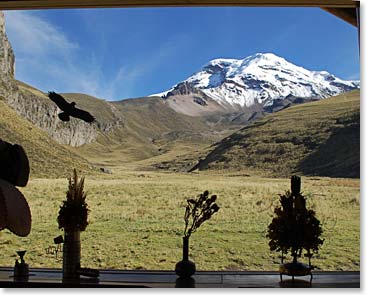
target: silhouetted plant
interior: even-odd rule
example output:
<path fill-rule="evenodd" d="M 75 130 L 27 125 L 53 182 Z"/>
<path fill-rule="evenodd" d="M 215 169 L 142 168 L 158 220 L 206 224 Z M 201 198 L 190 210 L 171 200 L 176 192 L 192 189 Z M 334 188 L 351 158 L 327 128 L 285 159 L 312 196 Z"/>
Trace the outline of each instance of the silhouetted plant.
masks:
<path fill-rule="evenodd" d="M 306 199 L 300 192 L 300 178 L 298 178 L 299 185 L 293 182 L 294 178 L 292 176 L 292 191 L 286 191 L 284 195 L 280 195 L 280 202 L 281 206 L 276 207 L 274 211 L 275 215 L 271 223 L 268 227 L 268 231 L 267 236 L 270 240 L 269 245 L 271 251 L 277 251 L 286 254 L 290 251 L 290 254 L 293 258 L 293 263 L 297 263 L 297 257 L 301 257 L 303 250 L 307 250 L 305 256 L 309 258 L 309 262 L 314 253 L 317 253 L 324 240 L 320 238 L 322 233 L 321 222 L 315 217 L 315 211 L 306 209 Z"/>
<path fill-rule="evenodd" d="M 74 176 L 69 178 L 69 187 L 67 193 L 66 199 L 60 208 L 58 217 L 57 219 L 60 229 L 64 229 L 66 231 L 72 231 L 76 230 L 83 231 L 85 230 L 88 224 L 88 213 L 89 211 L 88 206 L 85 200 L 86 198 L 86 193 L 83 191 L 84 187 L 84 182 L 85 178 L 83 176 L 79 181 L 78 178 L 76 169 L 74 169 Z"/>
<path fill-rule="evenodd" d="M 218 212 L 219 206 L 215 202 L 218 196 L 214 195 L 209 197 L 209 191 L 204 191 L 203 193 L 198 195 L 196 199 L 187 199 L 187 204 L 184 218 L 185 222 L 184 237 L 190 237 L 192 233 L 193 233 L 207 220 L 209 220 L 214 213 Z"/>

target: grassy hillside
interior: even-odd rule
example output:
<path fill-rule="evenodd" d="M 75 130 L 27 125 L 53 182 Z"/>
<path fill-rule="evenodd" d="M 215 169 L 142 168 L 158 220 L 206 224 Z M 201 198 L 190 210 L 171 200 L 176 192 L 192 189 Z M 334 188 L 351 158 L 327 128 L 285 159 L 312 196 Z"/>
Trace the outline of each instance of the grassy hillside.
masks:
<path fill-rule="evenodd" d="M 236 170 L 253 169 L 264 171 L 269 175 L 286 176 L 295 172 L 307 175 L 314 175 L 336 177 L 359 177 L 360 157 L 359 145 L 360 141 L 360 112 L 359 91 L 353 91 L 345 94 L 315 102 L 295 106 L 266 117 L 220 141 L 199 165 L 199 169 L 232 169 Z"/>
<path fill-rule="evenodd" d="M 118 120 L 122 120 L 121 116 L 118 113 L 109 102 L 89 95 L 77 93 L 62 93 L 62 95 L 67 101 L 72 102 L 72 101 L 76 102 L 76 107 L 89 111 L 96 119 L 99 123 L 110 124 Z"/>
<path fill-rule="evenodd" d="M 50 138 L 46 132 L 42 131 L 26 120 L 17 115 L 14 110 L 9 107 L 5 102 L 0 100 L 0 138 L 13 144 L 21 144 L 26 151 L 30 162 L 31 172 L 31 177 L 64 177 L 69 176 L 73 167 L 88 173 L 89 170 L 87 161 L 73 153 L 68 149 L 60 145 Z"/>
<path fill-rule="evenodd" d="M 61 95 L 69 102 L 76 101 L 76 107 L 89 111 L 96 118 L 99 123 L 109 124 L 115 121 L 121 119 L 114 113 L 113 109 L 109 103 L 104 100 L 88 95 L 84 94 L 76 93 L 62 93 Z M 21 81 L 16 80 L 17 85 L 20 91 L 26 95 L 26 96 L 30 94 L 36 95 L 38 99 L 44 100 L 51 105 L 56 105 L 48 98 L 47 94 L 37 89 L 32 86 Z"/>
<path fill-rule="evenodd" d="M 33 98 L 31 108 L 22 105 L 21 114 L 26 113 L 26 118 L 32 122 L 43 123 L 39 126 L 46 131 L 58 141 L 65 142 L 73 135 L 73 142 L 86 140 L 88 143 L 76 148 L 69 148 L 74 152 L 87 159 L 96 165 L 113 166 L 117 164 L 146 160 L 150 158 L 159 157 L 168 153 L 174 156 L 191 150 L 198 150 L 204 145 L 209 145 L 232 133 L 234 129 L 228 130 L 229 128 L 223 124 L 216 125 L 201 118 L 195 118 L 177 113 L 168 106 L 162 99 L 155 97 L 149 97 L 110 102 L 89 95 L 77 93 L 62 93 L 66 100 L 76 102 L 77 106 L 89 112 L 95 116 L 97 123 L 92 125 L 96 128 L 92 131 L 84 126 L 71 126 L 74 130 L 63 130 L 59 132 L 54 130 L 54 126 L 59 123 L 58 117 L 54 118 L 57 122 L 51 122 L 48 116 L 34 114 L 39 112 L 48 113 L 47 105 L 54 108 L 54 103 L 48 99 L 46 94 L 31 86 L 20 81 L 16 81 L 20 91 L 27 100 Z M 38 106 L 39 102 L 43 106 L 41 111 Z M 62 123 L 60 126 L 64 128 Z"/>
<path fill-rule="evenodd" d="M 117 164 L 146 160 L 168 154 L 173 156 L 187 152 L 211 144 L 229 134 L 227 128 L 223 126 L 219 126 L 219 131 L 214 131 L 213 126 L 210 126 L 203 118 L 196 118 L 180 114 L 171 109 L 162 99 L 155 97 L 147 97 L 143 98 L 129 99 L 116 102 L 108 102 L 121 119 L 121 124 L 107 132 L 103 132 L 94 143 L 75 149 L 75 151 L 80 153 L 94 163 L 103 165 L 114 166 Z M 104 108 L 94 101 L 87 103 L 86 97 L 74 97 L 79 105 L 78 99 L 82 98 L 85 101 L 80 101 L 80 105 L 93 113 L 94 109 L 97 115 L 100 108 L 102 113 Z"/>
<path fill-rule="evenodd" d="M 39 96 L 37 97 L 43 98 L 48 100 L 46 94 L 30 85 L 18 80 L 15 80 L 16 83 L 20 90 L 21 91 L 25 92 L 29 92 L 34 93 L 32 94 Z"/>
<path fill-rule="evenodd" d="M 238 125 L 210 117 L 192 117 L 175 112 L 165 101 L 157 97 L 147 97 L 110 102 L 87 95 L 72 93 L 63 94 L 68 101 L 75 101 L 79 107 L 92 113 L 97 118 L 97 137 L 93 142 L 71 150 L 96 165 L 115 167 L 121 164 L 140 169 L 159 169 L 175 171 L 189 171 L 201 158 L 198 169 L 219 169 L 240 170 L 268 176 L 287 176 L 292 173 L 337 177 L 359 177 L 360 156 L 359 145 L 359 90 L 320 101 L 293 106 L 260 119 L 236 132 Z M 49 101 L 43 93 L 28 85 L 18 81 L 21 91 L 28 91 Z M 217 140 L 222 140 L 211 148 L 207 148 Z"/>

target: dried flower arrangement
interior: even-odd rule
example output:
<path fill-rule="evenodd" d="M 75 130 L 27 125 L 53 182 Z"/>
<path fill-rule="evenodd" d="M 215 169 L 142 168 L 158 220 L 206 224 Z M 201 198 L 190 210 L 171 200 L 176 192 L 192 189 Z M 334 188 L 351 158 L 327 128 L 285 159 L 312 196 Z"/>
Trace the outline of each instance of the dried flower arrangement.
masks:
<path fill-rule="evenodd" d="M 59 214 L 57 219 L 60 229 L 64 229 L 66 231 L 76 231 L 74 230 L 84 231 L 88 224 L 88 214 L 89 210 L 86 201 L 86 193 L 83 191 L 84 187 L 84 182 L 85 178 L 83 176 L 79 181 L 78 178 L 76 169 L 74 169 L 73 177 L 69 177 L 69 185 L 66 198 L 59 210 Z"/>
<path fill-rule="evenodd" d="M 210 219 L 213 214 L 217 212 L 220 208 L 215 202 L 218 196 L 214 195 L 209 197 L 209 191 L 204 191 L 203 193 L 198 195 L 196 200 L 194 199 L 187 199 L 187 204 L 184 218 L 185 222 L 184 237 L 190 237 L 192 233 L 194 233 L 205 221 Z M 191 227 L 190 225 L 191 220 Z"/>

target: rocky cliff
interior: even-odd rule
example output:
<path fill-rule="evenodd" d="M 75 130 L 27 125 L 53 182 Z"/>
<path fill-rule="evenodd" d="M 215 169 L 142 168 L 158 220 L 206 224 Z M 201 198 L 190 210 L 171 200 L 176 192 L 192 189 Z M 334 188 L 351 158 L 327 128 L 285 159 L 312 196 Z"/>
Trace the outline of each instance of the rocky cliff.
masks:
<path fill-rule="evenodd" d="M 4 99 L 10 94 L 15 93 L 16 89 L 14 81 L 14 63 L 15 59 L 13 51 L 5 32 L 5 21 L 4 14 L 0 11 L 0 99 Z"/>
<path fill-rule="evenodd" d="M 5 30 L 5 20 L 3 12 L 0 12 L 0 35 L 1 39 L 0 54 L 0 66 L 1 74 L 6 76 L 9 77 L 14 77 L 14 62 L 15 60 L 13 50 L 6 35 Z"/>
<path fill-rule="evenodd" d="M 60 121 L 57 115 L 60 111 L 47 97 L 44 93 L 30 86 L 15 80 L 14 76 L 15 68 L 15 58 L 13 50 L 6 34 L 4 13 L 0 12 L 0 99 L 4 100 L 12 108 L 20 115 L 48 133 L 54 139 L 59 143 L 70 145 L 76 147 L 95 141 L 100 132 L 107 132 L 115 126 L 121 125 L 122 120 L 115 110 L 113 106 L 105 102 L 111 110 L 112 115 L 110 120 L 99 120 L 97 115 L 97 124 L 91 125 L 82 121 L 74 119 L 67 123 Z"/>

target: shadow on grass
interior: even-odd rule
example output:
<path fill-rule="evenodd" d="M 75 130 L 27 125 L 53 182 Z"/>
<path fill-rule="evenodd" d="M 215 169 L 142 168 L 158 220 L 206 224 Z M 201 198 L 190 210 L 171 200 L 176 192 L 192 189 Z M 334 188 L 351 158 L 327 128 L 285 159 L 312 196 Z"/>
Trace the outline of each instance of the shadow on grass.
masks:
<path fill-rule="evenodd" d="M 333 177 L 341 177 L 360 178 L 360 130 L 359 117 L 357 122 L 345 127 L 333 129 L 332 134 L 325 143 L 317 148 L 315 152 L 312 153 L 300 162 L 296 170 L 301 172 L 306 175 Z"/>

